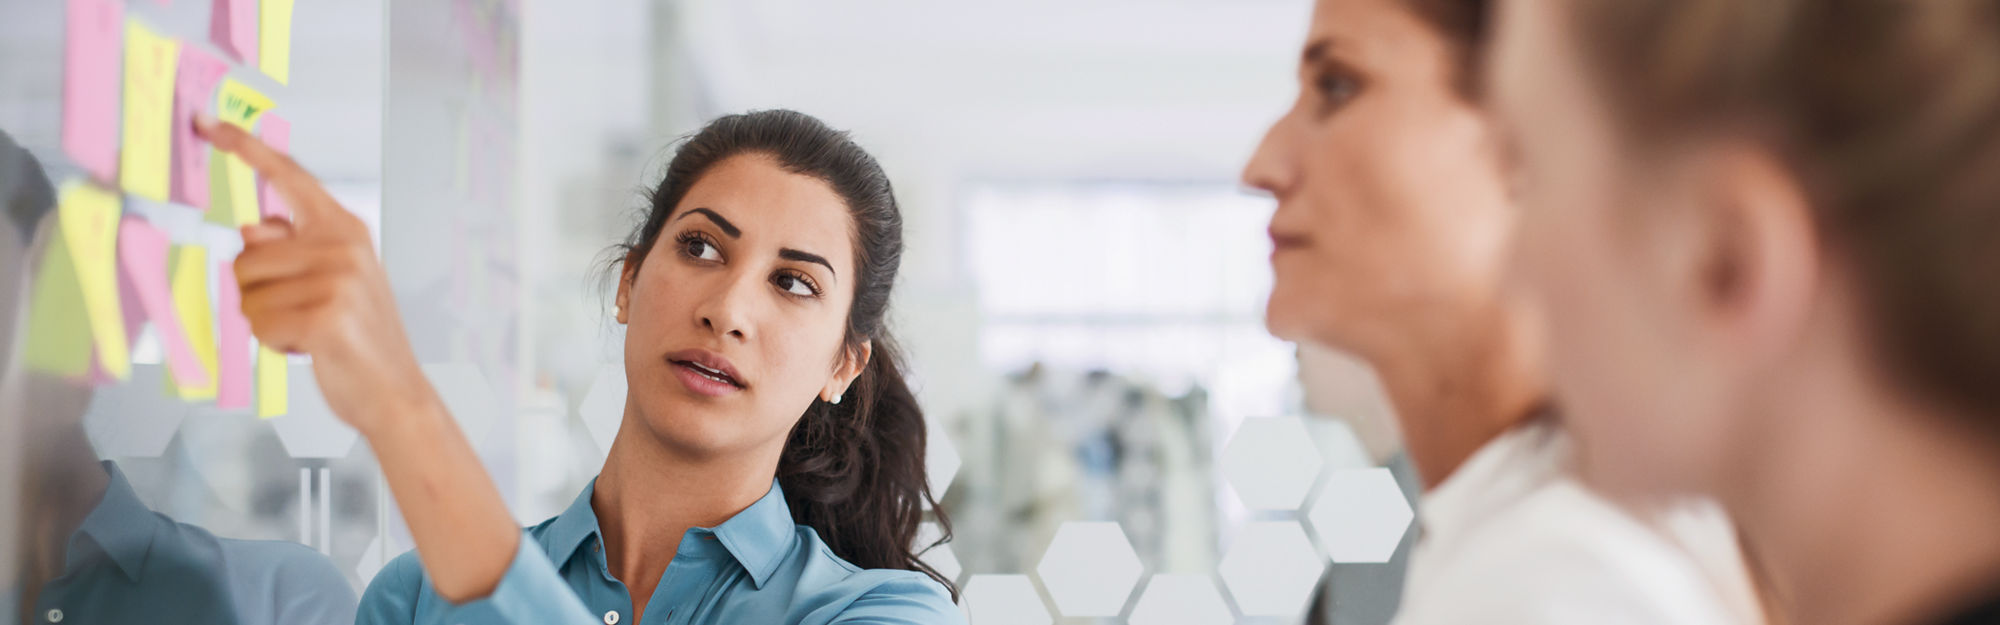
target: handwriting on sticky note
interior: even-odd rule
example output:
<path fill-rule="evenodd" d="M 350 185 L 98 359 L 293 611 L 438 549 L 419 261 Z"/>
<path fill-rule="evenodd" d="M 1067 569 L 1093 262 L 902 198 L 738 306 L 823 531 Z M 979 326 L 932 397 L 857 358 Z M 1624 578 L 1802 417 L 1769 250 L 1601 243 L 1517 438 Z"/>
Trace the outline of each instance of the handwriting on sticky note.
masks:
<path fill-rule="evenodd" d="M 219 381 L 216 403 L 219 409 L 246 409 L 250 407 L 253 388 L 252 384 L 250 332 L 248 322 L 241 309 L 240 288 L 230 263 L 223 263 L 218 266 L 217 291 L 218 295 L 219 355 L 218 361 Z"/>
<path fill-rule="evenodd" d="M 175 245 L 169 255 L 170 286 L 176 314 L 182 322 L 185 332 L 205 375 L 200 379 L 183 378 L 169 371 L 168 385 L 173 394 L 184 399 L 212 399 L 216 396 L 217 358 L 215 322 L 211 307 L 208 285 L 208 257 L 206 248 L 194 245 Z"/>
<path fill-rule="evenodd" d="M 123 144 L 120 163 L 120 185 L 132 194 L 157 201 L 167 201 L 170 182 L 169 159 L 175 73 L 178 66 L 179 42 L 156 33 L 136 18 L 127 24 L 125 42 L 123 96 Z"/>
<path fill-rule="evenodd" d="M 209 146 L 194 135 L 189 121 L 196 112 L 215 113 L 215 89 L 230 68 L 226 62 L 193 45 L 183 45 L 180 50 L 179 63 L 175 78 L 174 110 L 170 124 L 173 148 L 173 183 L 169 200 L 205 209 L 209 204 L 208 170 Z"/>
<path fill-rule="evenodd" d="M 146 320 L 150 322 L 166 354 L 171 374 L 176 380 L 185 380 L 192 384 L 206 384 L 207 374 L 181 322 L 167 279 L 167 263 L 170 243 L 165 234 L 138 217 L 126 217 L 121 223 L 118 244 L 120 267 L 124 282 L 130 285 L 129 294 L 137 298 Z"/>
<path fill-rule="evenodd" d="M 123 6 L 118 0 L 69 0 L 66 11 L 62 135 L 62 147 L 76 163 L 100 181 L 110 183 L 117 180 L 119 105 L 119 50 L 124 28 Z"/>
<path fill-rule="evenodd" d="M 257 9 L 256 0 L 214 0 L 211 9 L 210 38 L 212 42 L 227 53 L 245 64 L 255 66 L 258 62 L 257 25 Z"/>
<path fill-rule="evenodd" d="M 259 8 L 260 38 L 258 64 L 262 70 L 282 85 L 288 82 L 291 24 L 294 0 L 263 0 Z"/>
<path fill-rule="evenodd" d="M 114 192 L 85 183 L 73 183 L 64 189 L 59 210 L 64 238 L 72 257 L 87 316 L 92 328 L 93 348 L 91 352 L 99 369 L 111 379 L 123 380 L 129 375 L 129 347 L 118 290 L 116 268 L 116 244 L 121 205 L 119 196 Z"/>
<path fill-rule="evenodd" d="M 259 135 L 268 146 L 282 153 L 287 153 L 289 149 L 290 122 L 278 115 L 273 113 L 264 115 L 260 123 Z M 262 216 L 290 218 L 290 210 L 283 202 L 281 195 L 267 180 L 259 179 L 258 185 Z"/>
<path fill-rule="evenodd" d="M 262 418 L 270 418 L 284 415 L 288 410 L 288 367 L 286 355 L 260 345 L 257 354 L 256 372 L 258 416 Z"/>
<path fill-rule="evenodd" d="M 211 200 L 210 221 L 227 225 L 245 225 L 256 222 L 260 215 L 254 171 L 237 156 L 212 151 L 211 168 L 218 171 L 211 175 Z M 252 88 L 234 79 L 224 79 L 217 95 L 218 120 L 250 130 L 261 116 L 273 106 L 272 100 Z M 217 158 L 222 162 L 220 168 L 214 167 Z"/>

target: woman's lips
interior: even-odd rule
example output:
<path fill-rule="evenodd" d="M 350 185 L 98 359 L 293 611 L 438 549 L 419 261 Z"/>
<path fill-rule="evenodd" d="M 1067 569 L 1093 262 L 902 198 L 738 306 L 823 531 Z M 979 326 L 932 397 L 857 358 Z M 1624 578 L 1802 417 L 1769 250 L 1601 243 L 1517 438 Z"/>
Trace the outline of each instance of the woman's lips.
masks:
<path fill-rule="evenodd" d="M 1272 243 L 1271 260 L 1275 263 L 1279 256 L 1287 252 L 1303 250 L 1310 246 L 1310 241 L 1308 237 L 1301 235 L 1282 233 L 1274 231 L 1269 233 Z"/>
<path fill-rule="evenodd" d="M 715 397 L 723 396 L 742 391 L 740 387 L 730 382 L 717 378 L 689 363 L 677 361 L 669 361 L 676 378 L 689 390 L 700 395 Z"/>
<path fill-rule="evenodd" d="M 668 353 L 665 358 L 679 380 L 690 390 L 702 395 L 719 396 L 737 392 L 747 388 L 740 375 L 730 362 L 719 354 L 705 350 L 691 349 Z"/>
<path fill-rule="evenodd" d="M 1279 232 L 1274 230 L 1268 233 L 1273 245 L 1273 252 L 1306 247 L 1309 243 L 1309 239 L 1305 235 Z"/>

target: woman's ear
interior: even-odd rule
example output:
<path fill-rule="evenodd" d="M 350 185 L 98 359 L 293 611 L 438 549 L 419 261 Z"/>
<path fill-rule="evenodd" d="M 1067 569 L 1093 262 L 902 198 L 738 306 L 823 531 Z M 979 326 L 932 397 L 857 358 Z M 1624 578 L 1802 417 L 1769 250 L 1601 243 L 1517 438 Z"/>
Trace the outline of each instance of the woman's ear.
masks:
<path fill-rule="evenodd" d="M 1804 329 L 1817 286 L 1822 263 L 1809 199 L 1796 175 L 1765 146 L 1745 143 L 1726 147 L 1710 166 L 1711 194 L 1701 217 L 1696 279 L 1704 314 L 1726 343 L 1746 351 L 1738 355 L 1748 362 L 1770 357 Z"/>
<path fill-rule="evenodd" d="M 630 293 L 638 265 L 634 261 L 635 257 L 629 253 L 621 264 L 620 273 L 615 300 L 615 319 L 619 324 L 624 325 L 628 323 L 630 303 Z"/>
<path fill-rule="evenodd" d="M 851 384 L 866 368 L 872 356 L 872 341 L 864 341 L 855 349 L 842 349 L 843 357 L 820 394 L 822 400 L 832 403 L 839 403 Z"/>

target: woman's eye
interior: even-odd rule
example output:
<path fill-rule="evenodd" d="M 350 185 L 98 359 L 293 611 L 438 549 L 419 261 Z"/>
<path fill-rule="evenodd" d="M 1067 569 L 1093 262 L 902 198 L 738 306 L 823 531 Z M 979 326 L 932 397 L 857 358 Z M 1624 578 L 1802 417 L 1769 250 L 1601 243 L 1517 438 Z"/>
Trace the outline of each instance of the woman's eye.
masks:
<path fill-rule="evenodd" d="M 1358 94 L 1360 85 L 1357 81 L 1350 77 L 1336 72 L 1327 72 L 1319 75 L 1313 82 L 1322 104 L 1322 109 L 1328 111 L 1340 107 Z"/>
<path fill-rule="evenodd" d="M 818 296 L 818 292 L 810 283 L 798 276 L 790 274 L 780 274 L 773 277 L 773 284 L 788 294 L 809 297 Z"/>
<path fill-rule="evenodd" d="M 683 253 L 690 258 L 705 260 L 720 260 L 719 250 L 708 242 L 699 237 L 689 237 L 683 240 Z"/>

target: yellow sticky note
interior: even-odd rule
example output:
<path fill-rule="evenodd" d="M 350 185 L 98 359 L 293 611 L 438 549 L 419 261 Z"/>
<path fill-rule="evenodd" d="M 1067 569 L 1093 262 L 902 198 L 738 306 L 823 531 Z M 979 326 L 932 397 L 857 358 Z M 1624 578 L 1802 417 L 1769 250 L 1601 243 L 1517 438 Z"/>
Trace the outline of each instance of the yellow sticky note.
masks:
<path fill-rule="evenodd" d="M 288 83 L 288 71 L 293 0 L 263 0 L 259 9 L 260 41 L 258 62 L 262 70 L 281 84 Z"/>
<path fill-rule="evenodd" d="M 103 374 L 122 381 L 129 375 L 129 345 L 126 335 L 116 267 L 116 247 L 118 226 L 121 216 L 120 198 L 116 193 L 84 183 L 72 182 L 63 188 L 59 211 L 63 240 L 70 253 L 85 312 L 92 331 L 94 354 Z"/>
<path fill-rule="evenodd" d="M 75 378 L 91 373 L 93 358 L 104 376 L 121 380 L 129 376 L 130 356 L 116 271 L 116 240 L 121 208 L 118 194 L 85 182 L 72 181 L 65 184 L 60 193 L 56 229 L 37 279 L 29 318 L 30 332 L 25 346 L 30 367 Z"/>
<path fill-rule="evenodd" d="M 138 20 L 130 20 L 126 29 L 123 94 L 123 135 L 120 161 L 119 184 L 132 194 L 161 202 L 167 201 L 170 175 L 169 158 L 175 76 L 179 57 L 179 41 L 155 33 Z"/>
<path fill-rule="evenodd" d="M 288 407 L 288 373 L 286 356 L 259 344 L 257 353 L 256 380 L 257 413 L 260 418 L 270 418 L 286 414 Z"/>
<path fill-rule="evenodd" d="M 206 374 L 206 379 L 188 383 L 174 378 L 170 371 L 168 377 L 169 392 L 183 399 L 212 399 L 216 397 L 218 370 L 218 358 L 215 320 L 210 298 L 208 274 L 208 256 L 205 248 L 193 245 L 175 245 L 169 255 L 169 278 L 175 309 L 187 338 Z"/>
<path fill-rule="evenodd" d="M 260 218 L 254 170 L 237 157 L 213 150 L 211 160 L 211 202 L 209 220 L 218 224 L 237 226 L 255 223 Z M 219 120 L 250 131 L 261 114 L 273 107 L 273 102 L 269 98 L 247 85 L 233 79 L 225 79 L 218 91 L 217 108 Z"/>

